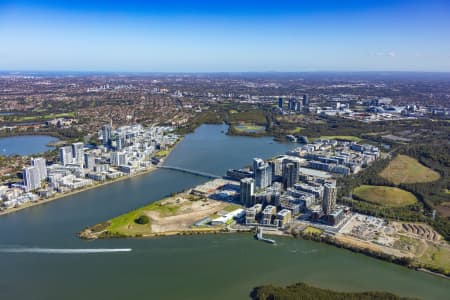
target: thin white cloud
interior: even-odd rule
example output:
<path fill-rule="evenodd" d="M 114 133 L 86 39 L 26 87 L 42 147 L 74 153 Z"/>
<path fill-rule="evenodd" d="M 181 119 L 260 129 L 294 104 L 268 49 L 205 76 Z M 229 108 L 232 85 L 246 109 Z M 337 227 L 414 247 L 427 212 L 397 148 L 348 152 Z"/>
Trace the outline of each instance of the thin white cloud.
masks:
<path fill-rule="evenodd" d="M 394 51 L 390 51 L 386 52 L 380 51 L 381 52 L 376 52 L 372 54 L 373 56 L 382 57 L 394 57 L 396 56 L 396 52 Z"/>
<path fill-rule="evenodd" d="M 386 54 L 391 57 L 395 57 L 396 55 L 397 54 L 393 51 L 391 51 L 388 53 Z"/>

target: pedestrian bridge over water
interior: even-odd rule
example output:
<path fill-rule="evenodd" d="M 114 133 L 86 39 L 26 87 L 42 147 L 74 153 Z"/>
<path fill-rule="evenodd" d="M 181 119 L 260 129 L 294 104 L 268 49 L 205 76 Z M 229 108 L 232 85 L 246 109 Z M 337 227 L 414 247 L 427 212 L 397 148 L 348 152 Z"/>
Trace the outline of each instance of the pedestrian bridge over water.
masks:
<path fill-rule="evenodd" d="M 174 166 L 166 165 L 161 165 L 157 168 L 164 169 L 173 170 L 191 174 L 199 176 L 201 176 L 213 179 L 222 178 L 222 177 L 217 175 L 205 172 L 195 170 L 184 168 Z"/>

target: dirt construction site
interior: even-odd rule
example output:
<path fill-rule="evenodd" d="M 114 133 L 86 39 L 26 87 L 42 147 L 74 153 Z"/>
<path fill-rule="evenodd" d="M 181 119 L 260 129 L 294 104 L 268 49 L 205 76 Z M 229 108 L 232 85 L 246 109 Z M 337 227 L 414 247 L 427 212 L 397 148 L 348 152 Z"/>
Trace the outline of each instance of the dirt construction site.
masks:
<path fill-rule="evenodd" d="M 439 234 L 428 225 L 423 223 L 417 223 L 389 221 L 379 218 L 355 213 L 346 225 L 342 227 L 337 236 L 337 238 L 349 243 L 398 256 L 412 257 L 416 262 L 421 264 L 448 269 L 450 268 L 450 246 Z"/>
<path fill-rule="evenodd" d="M 227 205 L 226 203 L 207 199 L 198 200 L 188 199 L 182 196 L 187 196 L 182 194 L 176 197 L 166 199 L 162 204 L 162 207 L 169 207 L 167 206 L 177 207 L 176 212 L 168 213 L 161 211 L 147 211 L 146 213 L 151 219 L 151 230 L 153 233 L 157 233 L 188 230 L 196 221 L 209 216 L 221 210 Z"/>

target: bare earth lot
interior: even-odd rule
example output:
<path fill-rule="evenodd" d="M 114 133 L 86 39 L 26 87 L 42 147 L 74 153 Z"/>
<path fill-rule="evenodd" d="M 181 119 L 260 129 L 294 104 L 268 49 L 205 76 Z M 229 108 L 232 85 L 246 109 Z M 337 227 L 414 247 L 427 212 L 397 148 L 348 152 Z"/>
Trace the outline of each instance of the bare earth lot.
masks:
<path fill-rule="evenodd" d="M 156 211 L 145 211 L 144 213 L 151 218 L 151 233 L 157 234 L 167 232 L 184 231 L 189 230 L 194 223 L 215 213 L 224 209 L 227 205 L 227 203 L 213 200 L 205 199 L 192 201 L 191 199 L 186 199 L 182 195 L 164 200 L 163 205 L 178 205 L 179 209 L 174 213 L 169 215 Z"/>

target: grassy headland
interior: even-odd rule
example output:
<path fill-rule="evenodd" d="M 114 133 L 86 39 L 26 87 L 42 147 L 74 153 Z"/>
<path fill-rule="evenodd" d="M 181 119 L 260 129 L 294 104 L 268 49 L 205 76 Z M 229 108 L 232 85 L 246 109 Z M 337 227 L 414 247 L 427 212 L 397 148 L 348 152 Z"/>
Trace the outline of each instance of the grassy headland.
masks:
<path fill-rule="evenodd" d="M 166 235 L 217 232 L 224 230 L 226 226 L 214 226 L 203 224 L 196 224 L 200 221 L 207 219 L 211 220 L 236 209 L 241 207 L 237 205 L 193 195 L 188 192 L 182 192 L 149 204 L 99 224 L 87 228 L 80 233 L 80 237 L 89 239 L 96 238 L 121 237 L 155 236 Z M 148 218 L 148 222 L 142 224 L 136 220 L 142 217 Z"/>

